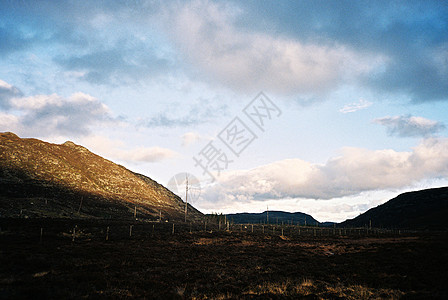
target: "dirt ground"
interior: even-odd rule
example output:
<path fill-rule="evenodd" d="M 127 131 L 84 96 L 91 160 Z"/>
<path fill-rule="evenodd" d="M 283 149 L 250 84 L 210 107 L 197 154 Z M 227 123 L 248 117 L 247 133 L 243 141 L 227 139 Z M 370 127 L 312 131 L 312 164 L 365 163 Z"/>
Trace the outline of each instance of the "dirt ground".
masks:
<path fill-rule="evenodd" d="M 230 231 L 176 225 L 174 235 L 171 224 L 121 225 L 114 224 L 78 225 L 45 221 L 44 225 L 35 223 L 25 225 L 1 223 L 0 240 L 0 298 L 5 299 L 128 298 L 151 299 L 374 299 L 448 299 L 448 288 L 446 281 L 448 274 L 448 233 L 410 233 L 391 236 L 316 236 L 312 234 L 303 236 L 281 235 L 280 230 L 261 232 L 234 228 Z"/>

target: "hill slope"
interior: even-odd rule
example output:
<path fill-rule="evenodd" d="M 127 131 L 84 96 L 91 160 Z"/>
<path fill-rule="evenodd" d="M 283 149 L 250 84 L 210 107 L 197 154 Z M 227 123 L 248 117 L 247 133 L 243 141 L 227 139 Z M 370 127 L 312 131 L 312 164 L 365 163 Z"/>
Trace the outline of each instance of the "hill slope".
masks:
<path fill-rule="evenodd" d="M 293 213 L 280 211 L 269 211 L 269 224 L 282 224 L 282 222 L 285 224 L 291 224 L 291 222 L 295 225 L 305 225 L 303 224 L 312 225 L 316 225 L 320 223 L 310 215 L 303 213 L 297 212 Z M 248 224 L 267 223 L 267 213 L 266 211 L 262 213 L 245 213 L 227 214 L 227 218 L 235 223 L 242 224 Z"/>
<path fill-rule="evenodd" d="M 405 228 L 412 229 L 448 229 L 448 224 L 446 218 L 448 214 L 448 187 L 438 188 L 404 193 L 377 207 L 373 208 L 353 219 L 347 220 L 339 224 L 342 226 L 353 226 L 357 227 L 369 225 L 370 219 L 373 227 Z"/>
<path fill-rule="evenodd" d="M 151 179 L 140 174 L 134 173 L 123 167 L 92 153 L 84 147 L 68 142 L 60 145 L 48 143 L 35 139 L 22 139 L 11 133 L 0 133 L 0 217 L 55 217 L 78 218 L 134 218 L 134 208 L 137 207 L 137 217 L 149 219 L 158 219 L 161 212 L 163 219 L 176 219 L 183 220 L 184 203 L 180 198 L 164 187 Z M 191 206 L 189 212 L 190 221 L 199 218 L 203 215 Z"/>

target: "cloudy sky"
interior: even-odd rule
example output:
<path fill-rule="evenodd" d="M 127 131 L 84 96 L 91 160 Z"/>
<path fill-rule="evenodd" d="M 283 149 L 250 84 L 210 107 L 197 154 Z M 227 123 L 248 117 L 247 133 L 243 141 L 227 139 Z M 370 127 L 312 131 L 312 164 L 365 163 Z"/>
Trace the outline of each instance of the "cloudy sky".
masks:
<path fill-rule="evenodd" d="M 71 140 L 111 160 L 150 177 L 165 185 L 178 173 L 188 172 L 199 180 L 202 192 L 191 198 L 194 205 L 203 212 L 262 212 L 269 206 L 270 210 L 300 211 L 310 213 L 320 221 L 339 221 L 356 216 L 404 191 L 448 185 L 448 3 L 444 1 L 246 1 L 242 2 L 226 1 L 41 1 L 7 1 L 0 2 L 0 131 L 11 131 L 22 137 L 33 137 L 56 143 Z"/>

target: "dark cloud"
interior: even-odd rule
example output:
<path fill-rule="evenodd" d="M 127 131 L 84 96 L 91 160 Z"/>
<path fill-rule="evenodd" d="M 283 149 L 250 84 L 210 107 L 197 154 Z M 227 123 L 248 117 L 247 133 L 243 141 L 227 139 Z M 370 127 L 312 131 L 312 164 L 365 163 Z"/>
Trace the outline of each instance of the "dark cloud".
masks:
<path fill-rule="evenodd" d="M 1 80 L 0 81 L 0 108 L 5 109 L 9 109 L 11 106 L 11 102 L 10 104 L 11 99 L 15 97 L 19 97 L 23 95 L 21 91 L 17 88 Z"/>
<path fill-rule="evenodd" d="M 371 87 L 379 91 L 398 93 L 408 95 L 413 102 L 418 103 L 429 101 L 439 101 L 448 99 L 448 72 L 442 70 L 443 66 L 431 61 L 432 57 L 418 57 L 414 56 L 408 59 L 400 57 L 394 62 L 389 64 L 381 74 L 368 76 L 365 81 Z M 448 47 L 447 50 L 447 61 L 444 68 L 447 69 L 448 65 Z"/>
<path fill-rule="evenodd" d="M 235 12 L 231 19 L 238 33 L 261 34 L 270 37 L 297 42 L 303 45 L 317 45 L 327 49 L 346 47 L 359 56 L 368 58 L 382 56 L 384 60 L 380 67 L 350 79 L 350 84 L 357 84 L 385 94 L 401 94 L 415 102 L 448 101 L 448 6 L 442 1 L 338 1 L 234 1 Z M 178 2 L 146 1 L 104 1 L 3 1 L 0 6 L 0 54 L 8 54 L 29 49 L 36 45 L 50 49 L 58 46 L 58 53 L 67 53 L 63 56 L 53 57 L 54 61 L 67 70 L 78 70 L 86 72 L 82 79 L 92 83 L 115 84 L 121 80 L 137 81 L 141 78 L 147 79 L 187 67 L 176 60 L 189 50 L 181 46 L 176 54 L 159 47 L 160 43 L 173 46 L 175 38 L 160 28 L 171 28 L 177 19 L 176 8 L 183 6 Z M 198 59 L 189 66 L 194 70 L 182 70 L 197 80 L 197 70 L 203 73 L 200 78 L 205 81 L 214 75 L 222 84 L 243 89 L 251 85 L 268 87 L 272 80 L 279 90 L 291 90 L 299 97 L 305 94 L 319 94 L 323 86 L 333 90 L 345 83 L 335 79 L 343 78 L 344 68 L 334 68 L 334 74 L 315 87 L 304 78 L 295 78 L 296 73 L 292 73 L 290 82 L 278 76 L 260 76 L 278 63 L 279 53 L 272 51 L 268 42 L 265 47 L 238 49 L 239 44 L 230 40 L 235 37 L 233 33 L 224 40 L 213 40 L 205 46 L 213 46 L 208 57 L 195 53 L 202 49 L 192 48 Z M 241 75 L 240 69 L 233 56 L 214 67 L 225 56 L 236 51 L 242 52 L 234 57 L 246 58 L 248 72 Z M 204 16 L 204 34 L 220 38 L 219 32 L 221 23 L 208 22 Z M 191 7 L 209 7 L 215 2 L 198 2 Z M 320 74 L 329 74 L 331 70 L 324 68 L 315 70 Z M 319 64 L 320 56 L 311 55 L 310 60 Z M 277 68 L 287 74 L 288 64 Z M 158 36 L 161 40 L 149 41 L 150 36 Z M 257 53 L 261 50 L 260 59 L 254 59 Z M 169 14 L 167 7 L 175 7 Z M 186 29 L 191 24 L 180 24 Z M 335 66 L 341 66 L 345 58 Z M 190 39 L 192 46 L 197 41 Z M 160 16 L 168 13 L 166 19 Z M 227 67 L 234 63 L 234 68 Z"/>
<path fill-rule="evenodd" d="M 160 114 L 140 123 L 140 124 L 145 126 L 146 127 L 186 127 L 199 124 L 204 122 L 206 121 L 200 119 L 195 116 L 186 116 L 179 118 L 170 117 L 165 114 L 167 113 L 162 113 Z"/>
<path fill-rule="evenodd" d="M 360 82 L 367 87 L 387 93 L 402 93 L 415 102 L 448 100 L 448 18 L 448 6 L 442 1 L 411 1 L 407 2 L 381 1 L 285 1 L 279 3 L 274 1 L 250 1 L 236 4 L 245 8 L 238 23 L 241 28 L 247 28 L 296 39 L 301 41 L 325 45 L 340 44 L 346 45 L 362 53 L 373 53 L 385 55 L 385 67 L 360 78 Z"/>
<path fill-rule="evenodd" d="M 206 123 L 219 117 L 227 115 L 228 106 L 227 105 L 205 99 L 199 99 L 198 102 L 188 107 L 180 104 L 174 104 L 169 109 L 154 116 L 139 123 L 140 126 L 151 127 L 186 127 Z"/>
<path fill-rule="evenodd" d="M 21 33 L 16 30 L 8 28 L 2 28 L 0 25 L 0 55 L 6 55 L 10 53 L 28 48 L 34 43 L 34 39 L 24 37 L 22 33 Z"/>
<path fill-rule="evenodd" d="M 146 51 L 136 51 L 136 49 L 119 49 L 117 48 L 108 50 L 94 52 L 87 54 L 78 56 L 60 57 L 54 58 L 56 62 L 68 70 L 86 71 L 82 78 L 94 84 L 102 83 L 119 82 L 123 80 L 131 78 L 137 80 L 137 79 L 161 72 L 168 72 L 171 68 L 171 63 L 166 59 L 156 57 L 150 50 Z"/>
<path fill-rule="evenodd" d="M 374 120 L 374 122 L 381 125 L 386 126 L 388 134 L 391 136 L 406 137 L 428 137 L 433 135 L 446 128 L 444 124 L 440 122 L 430 120 L 420 117 L 414 117 L 410 115 L 405 116 L 398 116 L 390 117 L 390 116 L 377 119 Z"/>
<path fill-rule="evenodd" d="M 0 54 L 19 52 L 36 46 L 59 51 L 47 51 L 53 61 L 67 70 L 75 70 L 85 72 L 81 79 L 96 84 L 118 84 L 125 80 L 136 81 L 158 75 L 166 74 L 172 69 L 173 57 L 165 58 L 159 50 L 156 54 L 158 43 L 150 38 L 155 29 L 151 25 L 149 17 L 159 10 L 159 4 L 155 2 L 141 1 L 130 1 L 98 2 L 60 1 L 56 3 L 49 1 L 24 1 L 24 6 L 12 1 L 7 3 L 0 3 L 0 38 Z M 51 53 L 60 53 L 55 55 Z"/>

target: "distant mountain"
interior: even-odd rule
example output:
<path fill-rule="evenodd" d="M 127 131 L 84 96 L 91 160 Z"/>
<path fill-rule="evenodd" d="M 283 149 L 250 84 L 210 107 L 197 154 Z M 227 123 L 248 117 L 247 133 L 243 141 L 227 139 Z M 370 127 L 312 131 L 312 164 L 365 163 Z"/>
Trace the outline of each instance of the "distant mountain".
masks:
<path fill-rule="evenodd" d="M 136 208 L 137 218 L 158 219 L 161 213 L 163 219 L 184 220 L 184 203 L 180 198 L 164 187 L 146 176 L 132 172 L 124 167 L 107 160 L 72 142 L 67 142 L 61 145 L 48 143 L 35 139 L 22 139 L 12 133 L 0 133 L 0 217 L 98 218 L 133 219 Z M 198 211 L 189 205 L 189 220 L 196 220 L 204 216 Z"/>
<path fill-rule="evenodd" d="M 262 223 L 277 224 L 282 224 L 307 225 L 319 225 L 319 222 L 309 215 L 304 213 L 297 212 L 293 213 L 280 211 L 272 211 L 266 212 L 261 213 L 243 213 L 227 214 L 226 216 L 229 221 L 240 224 L 258 224 Z"/>
<path fill-rule="evenodd" d="M 355 226 L 353 227 L 368 226 L 371 221 L 372 227 L 403 228 L 414 229 L 448 229 L 447 217 L 448 215 L 448 187 L 436 188 L 404 193 L 394 198 L 383 204 L 371 209 L 355 218 L 343 222 L 338 226 Z"/>
<path fill-rule="evenodd" d="M 320 226 L 325 227 L 333 227 L 337 225 L 337 224 L 338 223 L 334 222 L 326 221 L 328 222 L 324 222 L 320 223 Z"/>

